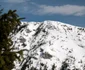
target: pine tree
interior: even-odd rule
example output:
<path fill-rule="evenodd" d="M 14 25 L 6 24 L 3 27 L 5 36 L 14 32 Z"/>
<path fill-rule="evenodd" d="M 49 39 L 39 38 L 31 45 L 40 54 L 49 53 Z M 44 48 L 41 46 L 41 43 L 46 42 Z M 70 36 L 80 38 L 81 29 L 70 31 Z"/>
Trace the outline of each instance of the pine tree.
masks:
<path fill-rule="evenodd" d="M 52 66 L 52 70 L 55 70 L 56 67 L 54 63 Z"/>
<path fill-rule="evenodd" d="M 13 69 L 15 65 L 14 64 L 15 59 L 16 60 L 20 60 L 20 59 L 22 55 L 23 50 L 16 51 L 15 53 L 14 49 L 15 51 L 15 46 L 14 48 L 13 43 L 11 39 L 10 35 L 15 34 L 17 30 L 17 26 L 18 26 L 22 23 L 20 22 L 21 18 L 16 14 L 16 10 L 9 10 L 7 13 L 1 14 L 0 15 L 0 70 L 9 70 Z M 3 11 L 1 9 L 0 13 Z M 17 55 L 18 54 L 20 55 Z"/>

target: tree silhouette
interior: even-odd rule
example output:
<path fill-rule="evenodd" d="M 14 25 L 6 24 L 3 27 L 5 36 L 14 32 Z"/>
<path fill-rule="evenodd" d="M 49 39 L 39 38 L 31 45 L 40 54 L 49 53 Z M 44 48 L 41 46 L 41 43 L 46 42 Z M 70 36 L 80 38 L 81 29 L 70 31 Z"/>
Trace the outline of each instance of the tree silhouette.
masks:
<path fill-rule="evenodd" d="M 22 23 L 19 21 L 23 18 L 21 18 L 16 14 L 16 10 L 9 10 L 7 13 L 1 14 L 3 12 L 1 8 L 0 13 L 0 70 L 9 70 L 13 69 L 15 65 L 14 66 L 14 61 L 17 60 L 19 60 L 19 62 L 22 55 L 23 50 L 15 51 L 15 46 L 14 48 L 13 43 L 11 39 L 11 35 L 15 34 L 17 30 L 17 26 L 18 26 Z M 18 54 L 20 55 L 17 55 Z"/>

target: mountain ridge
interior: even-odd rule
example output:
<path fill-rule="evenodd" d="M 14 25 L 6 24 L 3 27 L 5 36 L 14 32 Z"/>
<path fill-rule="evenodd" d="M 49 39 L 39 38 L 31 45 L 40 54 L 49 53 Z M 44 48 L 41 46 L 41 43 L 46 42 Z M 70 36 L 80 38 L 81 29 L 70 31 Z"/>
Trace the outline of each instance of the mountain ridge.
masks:
<path fill-rule="evenodd" d="M 75 26 L 68 24 L 62 23 L 57 21 L 53 21 L 47 20 L 49 21 L 39 22 L 22 22 L 21 26 L 25 25 L 27 26 L 20 29 L 20 30 L 12 39 L 16 47 L 19 46 L 18 50 L 19 49 L 26 49 L 30 52 L 28 53 L 29 52 L 24 52 L 24 56 L 27 60 L 28 59 L 27 57 L 28 55 L 34 57 L 30 59 L 32 63 L 27 62 L 27 66 L 31 65 L 29 66 L 31 67 L 25 67 L 27 68 L 23 70 L 27 70 L 30 69 L 33 67 L 39 70 L 40 70 L 41 67 L 41 70 L 45 70 L 44 69 L 46 66 L 47 70 L 51 70 L 52 69 L 52 65 L 55 65 L 55 70 L 62 70 L 64 69 L 62 68 L 64 64 L 62 63 L 66 63 L 67 65 L 65 69 L 64 70 L 70 70 L 68 69 L 72 70 L 75 69 L 84 70 L 85 68 L 85 28 Z M 18 66 L 17 68 L 22 68 L 23 65 L 19 66 L 21 67 Z M 23 64 L 25 63 L 24 61 Z"/>

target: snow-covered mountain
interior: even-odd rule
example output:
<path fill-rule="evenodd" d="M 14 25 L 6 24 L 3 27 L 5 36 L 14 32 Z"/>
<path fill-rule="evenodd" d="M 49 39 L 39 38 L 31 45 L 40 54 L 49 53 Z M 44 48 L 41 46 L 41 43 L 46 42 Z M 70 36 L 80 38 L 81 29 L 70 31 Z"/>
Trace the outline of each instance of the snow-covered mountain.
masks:
<path fill-rule="evenodd" d="M 85 70 L 85 28 L 75 26 L 63 23 L 56 21 L 46 21 L 42 22 L 22 22 L 21 26 L 19 27 L 19 31 L 12 39 L 16 47 L 18 46 L 18 49 L 27 49 L 27 51 L 25 51 L 23 56 L 25 57 L 25 58 L 21 64 L 17 63 L 16 64 L 16 70 L 21 70 L 19 69 L 26 70 L 47 70 L 45 69 L 50 70 Z M 35 68 L 37 69 L 32 69 Z"/>

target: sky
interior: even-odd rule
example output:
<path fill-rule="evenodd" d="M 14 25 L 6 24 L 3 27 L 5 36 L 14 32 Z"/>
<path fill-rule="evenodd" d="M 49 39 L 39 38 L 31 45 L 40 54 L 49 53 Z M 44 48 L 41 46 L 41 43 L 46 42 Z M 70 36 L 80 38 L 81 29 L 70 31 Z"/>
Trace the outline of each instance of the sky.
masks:
<path fill-rule="evenodd" d="M 3 7 L 5 12 L 6 12 L 11 9 L 14 10 L 16 9 L 17 10 L 17 14 L 21 17 L 25 17 L 25 19 L 21 21 L 25 21 L 30 22 L 30 21 L 41 22 L 47 20 L 59 21 L 62 22 L 77 26 L 85 27 L 85 0 L 0 0 L 0 4 L 2 9 Z"/>

